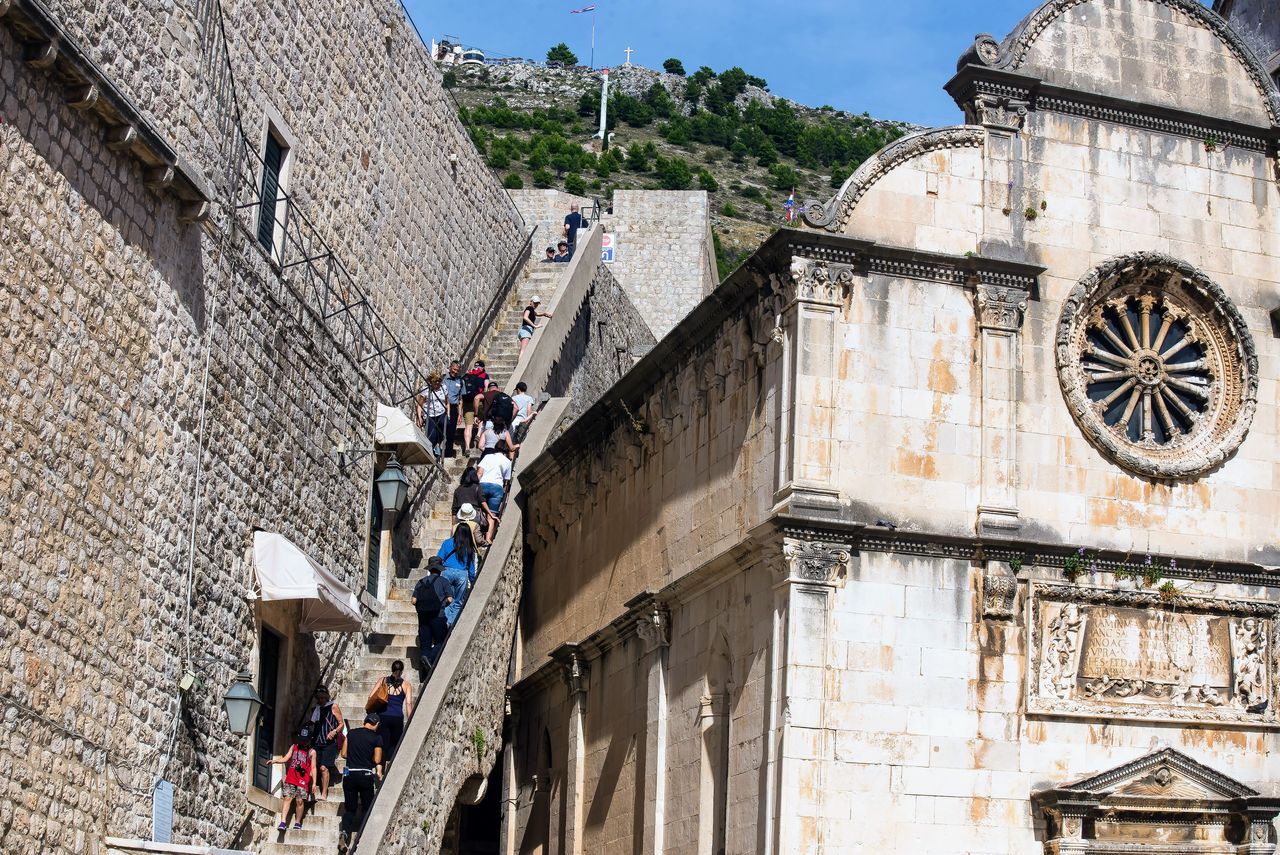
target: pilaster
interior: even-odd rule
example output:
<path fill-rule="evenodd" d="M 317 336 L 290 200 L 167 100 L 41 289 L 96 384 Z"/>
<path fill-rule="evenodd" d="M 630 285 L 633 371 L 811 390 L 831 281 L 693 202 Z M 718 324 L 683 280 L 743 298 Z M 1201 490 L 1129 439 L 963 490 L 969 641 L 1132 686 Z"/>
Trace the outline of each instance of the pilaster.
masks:
<path fill-rule="evenodd" d="M 825 671 L 831 663 L 830 646 L 834 592 L 847 579 L 852 551 L 848 544 L 806 539 L 800 532 L 766 548 L 774 575 L 774 596 L 771 670 L 767 717 L 770 737 L 766 749 L 765 803 L 766 853 L 796 852 L 793 843 L 799 839 L 799 817 L 822 815 L 827 757 L 816 761 L 796 755 L 794 729 L 823 729 Z M 805 691 L 803 686 L 816 686 L 817 695 Z M 823 841 L 809 841 L 819 849 Z M 806 679 L 811 671 L 817 679 Z M 816 763 L 817 769 L 805 769 Z"/>
<path fill-rule="evenodd" d="M 781 297 L 779 328 L 783 336 L 783 364 L 780 407 L 776 504 L 804 504 L 817 511 L 839 512 L 839 493 L 832 487 L 833 437 L 836 416 L 836 354 L 840 313 L 851 293 L 855 274 L 853 252 L 832 253 L 833 259 L 793 255 L 787 276 L 774 276 L 774 285 Z"/>
<path fill-rule="evenodd" d="M 979 274 L 975 301 L 979 333 L 978 352 L 981 380 L 981 484 L 976 526 L 979 536 L 1010 534 L 1021 527 L 1017 502 L 1017 413 L 1020 330 L 1030 291 L 1019 283 L 992 283 Z"/>
<path fill-rule="evenodd" d="M 643 820 L 640 852 L 649 855 L 660 855 L 664 848 L 667 765 L 666 757 L 668 718 L 667 670 L 670 639 L 670 616 L 666 605 L 651 593 L 645 593 L 627 602 L 628 614 L 634 621 L 634 627 L 647 673 L 645 700 L 645 718 L 646 724 L 642 757 L 643 769 L 639 777 L 643 792 Z"/>
<path fill-rule="evenodd" d="M 583 849 L 585 780 L 585 720 L 589 673 L 589 668 L 583 651 L 575 644 L 563 644 L 551 654 L 561 668 L 561 677 L 567 689 L 569 705 L 569 719 L 567 726 L 566 775 L 564 799 L 566 816 L 563 852 L 567 855 L 582 855 Z"/>

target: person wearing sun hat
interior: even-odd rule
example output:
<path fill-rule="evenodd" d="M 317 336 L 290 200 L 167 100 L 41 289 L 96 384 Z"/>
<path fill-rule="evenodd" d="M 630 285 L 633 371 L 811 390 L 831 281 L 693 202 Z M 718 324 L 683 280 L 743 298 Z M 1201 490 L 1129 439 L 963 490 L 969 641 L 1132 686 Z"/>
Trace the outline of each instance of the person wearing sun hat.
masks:
<path fill-rule="evenodd" d="M 538 325 L 538 317 L 552 318 L 552 313 L 539 311 L 541 300 L 540 296 L 534 295 L 523 311 L 521 323 L 518 333 L 520 354 L 522 356 Z"/>
<path fill-rule="evenodd" d="M 487 539 L 481 536 L 479 529 L 478 513 L 475 507 L 469 503 L 463 503 L 459 508 L 457 514 L 458 526 L 465 526 L 469 528 L 474 542 L 479 546 L 487 545 Z"/>

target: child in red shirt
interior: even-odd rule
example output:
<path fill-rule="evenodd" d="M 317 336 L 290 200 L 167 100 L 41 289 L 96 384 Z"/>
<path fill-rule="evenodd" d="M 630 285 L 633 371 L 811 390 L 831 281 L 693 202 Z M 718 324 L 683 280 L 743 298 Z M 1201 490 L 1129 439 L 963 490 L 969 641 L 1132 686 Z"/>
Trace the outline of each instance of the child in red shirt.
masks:
<path fill-rule="evenodd" d="M 297 810 L 293 829 L 301 830 L 307 802 L 310 798 L 316 777 L 317 754 L 311 744 L 311 736 L 308 728 L 304 727 L 300 730 L 297 742 L 283 755 L 272 759 L 271 764 L 285 764 L 285 778 L 282 790 L 283 799 L 281 819 L 276 829 L 282 832 L 288 828 L 288 820 L 292 807 L 296 802 Z"/>

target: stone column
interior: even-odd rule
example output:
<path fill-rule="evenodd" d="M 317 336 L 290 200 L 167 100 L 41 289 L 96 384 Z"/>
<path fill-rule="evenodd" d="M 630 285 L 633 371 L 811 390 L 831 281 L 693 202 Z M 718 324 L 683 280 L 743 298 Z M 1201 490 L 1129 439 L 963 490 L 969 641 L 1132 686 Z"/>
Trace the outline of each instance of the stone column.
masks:
<path fill-rule="evenodd" d="M 979 368 L 981 376 L 981 476 L 976 528 L 979 535 L 1011 533 L 1022 526 L 1017 505 L 1017 385 L 1019 364 L 1019 329 L 1027 306 L 1028 290 L 1013 285 L 993 284 L 983 280 L 979 274 L 975 304 L 978 317 L 979 339 Z"/>
<path fill-rule="evenodd" d="M 647 592 L 627 602 L 635 617 L 635 628 L 643 656 L 647 660 L 646 715 L 643 749 L 643 775 L 638 783 L 643 789 L 643 820 L 640 852 L 649 855 L 660 855 L 663 851 L 665 820 L 667 762 L 666 758 L 668 714 L 667 674 L 670 637 L 670 619 L 667 607 Z"/>
<path fill-rule="evenodd" d="M 775 578 L 769 703 L 767 713 L 764 837 L 762 851 L 771 855 L 806 851 L 795 847 L 799 839 L 798 818 L 801 814 L 820 815 L 825 788 L 826 763 L 793 755 L 790 734 L 793 727 L 821 728 L 825 725 L 824 700 L 825 671 L 829 664 L 833 593 L 847 578 L 851 555 L 850 545 L 786 537 L 770 561 Z M 818 686 L 818 695 L 805 694 L 798 686 Z M 804 680 L 806 670 L 813 671 L 817 680 Z M 810 840 L 816 852 L 824 841 Z M 811 793 L 813 801 L 805 803 L 803 793 Z"/>
<path fill-rule="evenodd" d="M 567 728 L 566 777 L 563 798 L 566 812 L 565 831 L 562 852 L 566 855 L 582 855 L 583 848 L 585 781 L 585 716 L 589 669 L 585 656 L 576 644 L 564 644 L 551 654 L 561 666 L 561 675 L 567 688 L 569 707 L 569 719 Z"/>
<path fill-rule="evenodd" d="M 502 757 L 503 778 L 499 851 L 505 855 L 516 855 L 518 843 L 518 819 L 519 783 L 516 778 L 516 748 L 515 744 L 519 723 L 519 704 L 508 692 L 505 699 L 505 736 Z"/>
<path fill-rule="evenodd" d="M 782 284 L 776 276 L 773 287 L 782 289 L 781 323 L 784 357 L 780 395 L 778 446 L 778 485 L 774 502 L 796 509 L 802 507 L 837 516 L 840 508 L 839 493 L 832 486 L 833 432 L 836 415 L 836 354 L 840 311 L 852 288 L 854 273 L 851 256 L 845 264 L 793 255 L 788 280 Z"/>

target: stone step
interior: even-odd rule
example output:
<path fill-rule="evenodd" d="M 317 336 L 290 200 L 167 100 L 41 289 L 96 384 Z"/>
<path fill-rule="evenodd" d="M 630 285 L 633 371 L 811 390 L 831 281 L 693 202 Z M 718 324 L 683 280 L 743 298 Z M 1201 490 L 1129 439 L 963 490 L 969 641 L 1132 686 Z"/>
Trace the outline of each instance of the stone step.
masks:
<path fill-rule="evenodd" d="M 335 835 L 333 841 L 325 845 L 284 842 L 271 843 L 264 851 L 264 855 L 319 855 L 323 853 L 330 855 L 336 851 L 337 840 Z"/>

